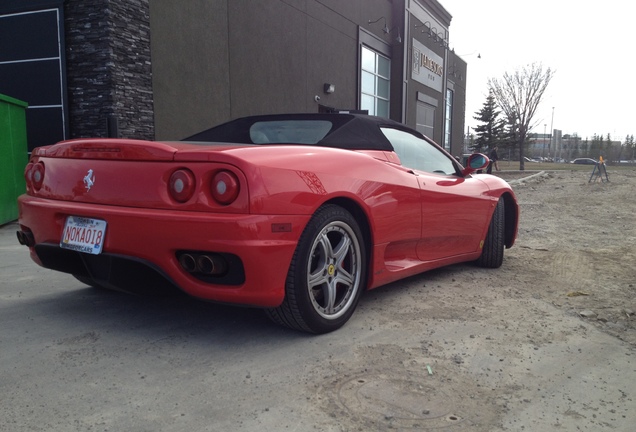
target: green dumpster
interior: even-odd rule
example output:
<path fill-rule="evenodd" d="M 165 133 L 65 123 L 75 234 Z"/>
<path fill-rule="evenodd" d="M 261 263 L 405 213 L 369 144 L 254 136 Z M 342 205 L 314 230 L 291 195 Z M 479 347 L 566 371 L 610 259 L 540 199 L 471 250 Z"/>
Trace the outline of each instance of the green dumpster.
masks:
<path fill-rule="evenodd" d="M 28 159 L 26 129 L 26 116 L 25 111 L 28 104 L 19 100 L 0 94 L 0 225 L 14 220 L 18 218 L 17 197 L 21 194 L 27 190 L 23 173 Z"/>

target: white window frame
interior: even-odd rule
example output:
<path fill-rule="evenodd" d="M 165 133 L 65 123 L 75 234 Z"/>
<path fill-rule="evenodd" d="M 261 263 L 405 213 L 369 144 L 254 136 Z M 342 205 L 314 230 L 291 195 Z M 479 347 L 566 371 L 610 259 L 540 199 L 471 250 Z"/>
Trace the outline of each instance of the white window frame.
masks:
<path fill-rule="evenodd" d="M 363 110 L 368 110 L 370 115 L 379 115 L 388 118 L 390 117 L 390 80 L 391 59 L 387 56 L 383 55 L 377 51 L 363 44 L 361 48 L 360 74 L 361 78 L 360 93 L 360 108 Z M 372 75 L 374 79 L 373 91 L 368 91 L 362 83 L 363 77 L 365 73 Z M 374 56 L 374 62 L 373 70 L 366 69 L 363 60 L 365 52 Z M 379 66 L 379 58 L 385 59 L 388 63 L 388 67 L 386 76 L 381 73 Z M 380 95 L 379 89 L 381 81 L 386 84 L 387 92 L 386 97 Z M 380 113 L 379 104 L 382 100 L 386 105 L 386 112 Z M 367 98 L 372 98 L 373 102 L 372 106 L 364 102 Z"/>

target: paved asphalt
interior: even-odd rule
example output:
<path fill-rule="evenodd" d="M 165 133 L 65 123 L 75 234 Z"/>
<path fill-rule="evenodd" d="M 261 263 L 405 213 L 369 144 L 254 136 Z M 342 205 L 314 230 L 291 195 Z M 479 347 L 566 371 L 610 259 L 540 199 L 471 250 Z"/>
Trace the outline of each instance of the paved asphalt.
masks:
<path fill-rule="evenodd" d="M 469 288 L 480 283 L 471 267 L 434 272 L 373 291 L 364 297 L 352 320 L 339 332 L 313 337 L 272 325 L 260 311 L 205 303 L 183 297 L 159 298 L 138 297 L 87 287 L 70 276 L 40 268 L 29 259 L 28 250 L 17 243 L 15 222 L 0 228 L 0 432 L 45 431 L 296 431 L 443 430 L 464 431 L 631 430 L 636 422 L 634 349 L 549 305 L 532 299 L 505 298 L 490 276 L 483 276 L 477 291 Z M 537 346 L 539 332 L 551 339 Z M 509 334 L 502 317 L 518 330 Z M 550 317 L 555 326 L 546 330 L 544 323 Z M 474 302 L 481 299 L 483 305 L 475 312 Z"/>

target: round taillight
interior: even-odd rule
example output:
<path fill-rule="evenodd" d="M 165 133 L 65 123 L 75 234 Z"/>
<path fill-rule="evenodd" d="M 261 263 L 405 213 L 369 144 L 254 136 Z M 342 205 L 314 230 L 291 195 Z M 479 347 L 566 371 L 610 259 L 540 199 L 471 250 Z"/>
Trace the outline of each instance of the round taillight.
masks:
<path fill-rule="evenodd" d="M 24 173 L 24 177 L 26 181 L 27 187 L 31 187 L 32 185 L 32 172 L 34 164 L 30 162 L 26 165 Z"/>
<path fill-rule="evenodd" d="M 189 170 L 181 169 L 174 172 L 171 176 L 169 182 L 169 192 L 173 199 L 179 202 L 183 203 L 189 200 L 193 196 L 195 189 L 195 179 L 193 174 Z"/>
<path fill-rule="evenodd" d="M 34 165 L 30 171 L 30 176 L 32 183 L 33 187 L 36 191 L 41 188 L 44 181 L 44 177 L 45 171 L 44 165 L 40 162 Z"/>
<path fill-rule="evenodd" d="M 240 187 L 239 185 L 239 181 L 235 174 L 229 171 L 219 171 L 214 176 L 211 183 L 211 190 L 213 198 L 219 203 L 225 205 L 231 204 L 238 196 Z"/>

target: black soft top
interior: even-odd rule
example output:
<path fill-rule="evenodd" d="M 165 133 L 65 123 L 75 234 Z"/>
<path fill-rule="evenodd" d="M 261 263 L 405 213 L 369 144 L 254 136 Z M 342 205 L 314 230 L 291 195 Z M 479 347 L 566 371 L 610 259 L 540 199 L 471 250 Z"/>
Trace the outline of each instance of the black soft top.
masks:
<path fill-rule="evenodd" d="M 286 114 L 254 116 L 239 118 L 193 135 L 181 141 L 188 141 L 218 143 L 231 143 L 267 145 L 267 143 L 255 142 L 251 133 L 253 124 L 264 122 L 282 122 L 289 121 L 293 126 L 293 121 L 305 122 L 309 121 L 324 122 L 331 122 L 331 127 L 325 135 L 317 141 L 309 144 L 319 146 L 356 150 L 375 150 L 394 151 L 393 146 L 381 131 L 380 127 L 388 127 L 403 130 L 421 138 L 423 137 L 420 133 L 409 128 L 398 122 L 384 118 L 360 114 L 335 114 L 308 113 L 304 114 Z M 280 142 L 271 142 L 271 144 L 280 144 Z M 292 144 L 308 144 L 302 142 L 296 143 Z M 284 142 L 291 145 L 291 142 Z"/>

